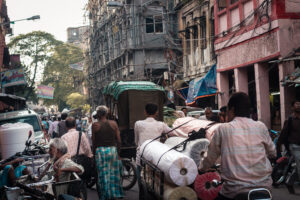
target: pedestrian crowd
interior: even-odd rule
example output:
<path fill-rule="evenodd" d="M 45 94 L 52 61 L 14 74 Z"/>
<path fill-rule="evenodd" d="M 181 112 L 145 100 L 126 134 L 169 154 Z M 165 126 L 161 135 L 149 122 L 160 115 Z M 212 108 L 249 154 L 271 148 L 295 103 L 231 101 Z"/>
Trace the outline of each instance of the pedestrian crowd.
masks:
<path fill-rule="evenodd" d="M 300 100 L 292 102 L 293 112 L 285 122 L 276 147 L 270 137 L 269 132 L 265 124 L 256 120 L 256 116 L 251 109 L 251 104 L 249 96 L 241 91 L 232 95 L 227 105 L 220 108 L 220 112 L 214 114 L 212 109 L 207 107 L 199 119 L 213 121 L 221 123 L 216 130 L 208 148 L 207 156 L 199 167 L 200 173 L 208 170 L 219 160 L 221 167 L 221 177 L 224 182 L 217 199 L 222 200 L 234 199 L 239 193 L 260 187 L 270 189 L 272 184 L 272 166 L 270 160 L 276 158 L 278 152 L 282 152 L 281 148 L 283 144 L 286 150 L 294 156 L 299 177 L 300 177 Z M 97 171 L 97 188 L 99 199 L 122 199 L 124 195 L 121 182 L 121 176 L 122 164 L 120 156 L 121 140 L 120 133 L 117 122 L 109 119 L 110 111 L 106 106 L 100 105 L 89 119 L 88 123 L 83 125 L 79 118 L 69 117 L 67 113 L 63 113 L 60 117 L 53 117 L 51 121 L 45 117 L 41 118 L 44 128 L 51 139 L 49 153 L 51 158 L 45 170 L 37 180 L 41 180 L 48 173 L 52 173 L 58 181 L 69 180 L 71 172 L 75 172 L 83 176 L 90 173 L 93 162 Z M 136 161 L 140 199 L 144 199 L 141 181 L 140 147 L 147 140 L 156 138 L 162 135 L 173 136 L 172 129 L 163 122 L 157 120 L 158 112 L 158 106 L 149 102 L 145 107 L 145 119 L 136 121 L 134 125 L 134 138 L 137 148 Z M 15 160 L 0 166 L 1 173 L 0 186 L 12 184 L 17 176 L 10 168 L 15 162 L 20 162 L 20 160 Z M 62 186 L 57 192 L 62 195 L 68 192 L 66 187 Z M 187 116 L 187 108 L 181 108 L 181 117 Z M 21 174 L 29 173 L 23 168 Z M 86 133 L 82 132 L 82 127 L 86 127 Z"/>

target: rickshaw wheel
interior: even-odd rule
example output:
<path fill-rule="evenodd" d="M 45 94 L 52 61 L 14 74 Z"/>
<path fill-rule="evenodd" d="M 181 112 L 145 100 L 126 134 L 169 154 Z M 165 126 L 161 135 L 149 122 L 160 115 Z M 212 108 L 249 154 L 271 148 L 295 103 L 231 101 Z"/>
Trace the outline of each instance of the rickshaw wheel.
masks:
<path fill-rule="evenodd" d="M 135 165 L 130 161 L 132 160 L 126 159 L 122 159 L 122 186 L 124 190 L 129 190 L 136 184 L 137 178 L 137 174 Z"/>

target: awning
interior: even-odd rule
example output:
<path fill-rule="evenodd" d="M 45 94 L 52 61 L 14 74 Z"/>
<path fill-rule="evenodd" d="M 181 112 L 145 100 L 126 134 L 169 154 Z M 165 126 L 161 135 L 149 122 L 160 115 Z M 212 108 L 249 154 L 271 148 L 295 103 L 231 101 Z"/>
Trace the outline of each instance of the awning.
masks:
<path fill-rule="evenodd" d="M 178 95 L 183 99 L 186 101 L 187 99 L 189 87 L 183 87 L 185 88 L 181 88 L 176 90 Z"/>
<path fill-rule="evenodd" d="M 282 82 L 281 85 L 284 86 L 290 86 L 288 87 L 292 86 L 296 87 L 300 86 L 300 68 L 298 68 L 300 67 L 296 68 L 294 72 L 286 76 L 285 77 L 283 80 L 280 81 Z"/>
<path fill-rule="evenodd" d="M 293 56 L 295 57 L 291 57 L 283 59 L 269 61 L 269 63 L 278 63 L 283 62 L 296 60 L 300 60 L 300 56 Z"/>
<path fill-rule="evenodd" d="M 189 85 L 189 87 L 186 104 L 190 106 L 194 105 L 198 99 L 205 97 L 213 96 L 217 94 L 218 91 L 216 79 L 216 65 L 213 65 L 207 73 L 204 78 L 197 78 L 191 81 Z"/>

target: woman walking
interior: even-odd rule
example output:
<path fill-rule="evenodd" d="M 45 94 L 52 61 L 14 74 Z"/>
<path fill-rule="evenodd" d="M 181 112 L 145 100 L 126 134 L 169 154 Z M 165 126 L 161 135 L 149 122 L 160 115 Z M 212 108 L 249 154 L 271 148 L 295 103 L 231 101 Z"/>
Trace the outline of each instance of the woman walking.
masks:
<path fill-rule="evenodd" d="M 117 199 L 123 198 L 123 191 L 121 181 L 121 172 L 122 164 L 119 158 L 118 154 L 120 147 L 121 142 L 119 129 L 115 121 L 107 120 L 108 108 L 105 106 L 98 106 L 96 110 L 97 110 L 97 117 L 98 121 L 92 124 L 92 138 L 94 154 L 96 158 L 96 165 L 98 173 L 98 194 L 100 200 Z"/>

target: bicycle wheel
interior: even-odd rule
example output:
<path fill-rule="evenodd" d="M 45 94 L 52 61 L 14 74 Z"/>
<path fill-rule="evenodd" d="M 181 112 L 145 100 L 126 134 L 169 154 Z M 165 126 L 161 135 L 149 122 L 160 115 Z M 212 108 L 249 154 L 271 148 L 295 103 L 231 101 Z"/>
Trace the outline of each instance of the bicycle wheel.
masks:
<path fill-rule="evenodd" d="M 129 160 L 122 160 L 122 186 L 124 190 L 130 190 L 135 184 L 137 180 L 137 174 L 135 165 Z"/>

